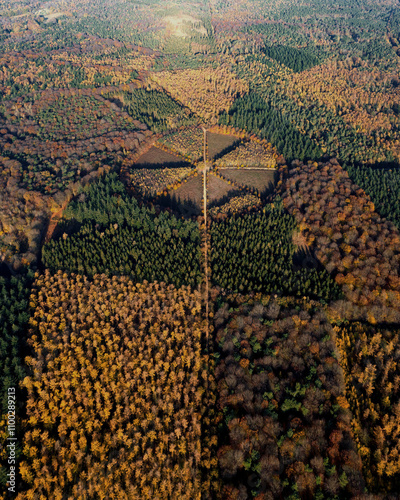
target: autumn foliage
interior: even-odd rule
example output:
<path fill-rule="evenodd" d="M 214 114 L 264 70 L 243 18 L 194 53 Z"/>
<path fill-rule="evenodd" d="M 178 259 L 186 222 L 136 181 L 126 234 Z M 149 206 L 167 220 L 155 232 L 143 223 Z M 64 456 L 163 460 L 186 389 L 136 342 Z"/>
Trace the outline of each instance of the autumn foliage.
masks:
<path fill-rule="evenodd" d="M 353 415 L 352 422 L 353 435 L 363 462 L 363 472 L 370 491 L 381 491 L 394 493 L 400 491 L 400 461 L 399 422 L 400 412 L 399 393 L 400 389 L 399 352 L 399 326 L 378 326 L 357 322 L 352 322 L 335 327 L 337 334 L 336 342 L 340 353 L 340 361 L 346 381 L 346 397 Z"/>
<path fill-rule="evenodd" d="M 24 459 L 19 467 L 22 478 L 30 487 L 17 498 L 83 499 L 88 497 L 144 499 L 165 498 L 200 499 L 200 469 L 203 450 L 201 444 L 204 383 L 207 375 L 201 351 L 201 339 L 203 324 L 200 293 L 187 287 L 177 288 L 156 283 L 135 284 L 126 277 L 112 278 L 97 274 L 91 283 L 86 277 L 58 273 L 53 276 L 47 272 L 36 280 L 30 300 L 34 312 L 30 321 L 30 342 L 34 355 L 26 360 L 33 373 L 22 382 L 28 392 L 27 413 L 24 437 Z"/>
<path fill-rule="evenodd" d="M 221 476 L 225 484 L 222 495 L 223 499 L 243 499 L 292 498 L 300 499 L 353 498 L 364 490 L 361 472 L 361 462 L 352 439 L 350 424 L 351 417 L 343 394 L 344 386 L 343 374 L 337 360 L 337 351 L 331 337 L 332 328 L 324 314 L 311 303 L 302 302 L 301 308 L 286 305 L 279 299 L 264 298 L 261 302 L 240 297 L 235 301 L 230 299 L 215 314 L 216 337 L 220 356 L 216 371 L 218 387 L 218 403 L 223 415 L 223 424 L 221 430 L 221 446 L 218 453 Z"/>
<path fill-rule="evenodd" d="M 229 214 L 230 215 L 237 213 L 244 213 L 248 211 L 260 208 L 261 202 L 260 198 L 252 194 L 243 194 L 240 196 L 234 196 L 224 203 L 220 205 L 210 208 L 209 212 L 211 216 L 217 219 L 222 218 Z"/>
<path fill-rule="evenodd" d="M 129 174 L 130 180 L 134 189 L 139 191 L 143 196 L 153 196 L 161 194 L 164 189 L 168 190 L 175 187 L 179 187 L 181 181 L 190 175 L 194 171 L 190 168 L 179 167 L 175 168 L 153 169 L 141 168 L 143 169 L 132 169 Z"/>
<path fill-rule="evenodd" d="M 228 110 L 237 95 L 243 95 L 248 92 L 248 84 L 235 76 L 230 70 L 225 67 L 221 67 L 217 70 L 209 67 L 207 68 L 182 70 L 174 72 L 164 72 L 154 74 L 153 79 L 162 87 L 170 93 L 172 97 L 186 106 L 193 112 L 208 120 L 215 121 L 217 116 L 220 112 Z M 187 92 L 189 87 L 192 92 Z"/>
<path fill-rule="evenodd" d="M 351 61 L 331 61 L 324 65 L 315 67 L 305 72 L 295 75 L 286 83 L 286 92 L 297 102 L 304 106 L 313 103 L 326 106 L 329 110 L 340 115 L 345 122 L 371 139 L 376 139 L 378 144 L 389 149 L 399 158 L 399 134 L 396 124 L 399 118 L 392 112 L 400 98 L 400 87 L 391 84 L 397 77 L 397 71 L 387 72 L 373 67 L 366 71 L 367 64 L 359 66 Z"/>
<path fill-rule="evenodd" d="M 276 165 L 277 152 L 271 145 L 265 141 L 248 140 L 243 142 L 236 148 L 227 154 L 222 158 L 218 159 L 216 162 L 217 167 L 253 167 L 274 168 Z"/>
<path fill-rule="evenodd" d="M 399 321 L 398 311 L 400 304 L 400 277 L 399 273 L 400 255 L 400 234 L 392 223 L 379 216 L 369 198 L 357 185 L 353 184 L 347 174 L 334 159 L 326 163 L 307 163 L 293 162 L 292 169 L 285 171 L 282 187 L 283 202 L 289 213 L 293 214 L 309 244 L 314 249 L 318 258 L 328 271 L 334 275 L 337 283 L 341 285 L 348 302 L 337 314 L 351 318 L 362 317 L 373 323 L 379 321 Z"/>

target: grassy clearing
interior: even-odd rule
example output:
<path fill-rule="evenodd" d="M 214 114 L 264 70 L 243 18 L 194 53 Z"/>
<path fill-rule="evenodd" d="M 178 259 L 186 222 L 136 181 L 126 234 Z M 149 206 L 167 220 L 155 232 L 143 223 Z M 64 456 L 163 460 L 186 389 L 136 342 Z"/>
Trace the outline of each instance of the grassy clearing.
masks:
<path fill-rule="evenodd" d="M 207 132 L 208 159 L 210 160 L 221 156 L 233 148 L 235 144 L 239 142 L 239 138 L 235 136 L 231 135 L 227 135 L 219 134 L 211 132 Z"/>
<path fill-rule="evenodd" d="M 170 168 L 177 167 L 183 168 L 184 167 L 188 167 L 188 163 L 181 158 L 158 148 L 153 146 L 137 160 L 136 165 L 137 168 L 161 168 L 166 166 Z"/>
<path fill-rule="evenodd" d="M 224 168 L 219 173 L 228 179 L 233 181 L 238 184 L 246 186 L 257 190 L 258 192 L 263 193 L 273 189 L 276 181 L 276 172 L 272 170 L 243 169 L 234 168 Z"/>
<path fill-rule="evenodd" d="M 231 185 L 226 181 L 215 176 L 216 175 L 209 174 L 207 181 L 207 193 L 208 199 L 210 203 L 216 202 L 226 196 L 234 190 L 237 191 L 234 186 Z"/>
<path fill-rule="evenodd" d="M 174 197 L 181 202 L 188 201 L 192 202 L 196 207 L 200 209 L 202 205 L 203 196 L 203 192 L 202 175 L 196 175 L 191 176 L 188 180 L 183 182 L 179 188 L 169 190 L 169 194 Z"/>

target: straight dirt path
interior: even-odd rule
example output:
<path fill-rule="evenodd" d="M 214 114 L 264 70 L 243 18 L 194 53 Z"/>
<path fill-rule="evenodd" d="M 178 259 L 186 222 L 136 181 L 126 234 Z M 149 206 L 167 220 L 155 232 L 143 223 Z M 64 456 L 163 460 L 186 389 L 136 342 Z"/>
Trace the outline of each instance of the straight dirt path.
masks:
<path fill-rule="evenodd" d="M 206 342 L 207 354 L 209 350 L 209 286 L 208 263 L 208 246 L 207 215 L 207 155 L 207 131 L 203 127 L 204 135 L 204 139 L 203 160 L 204 164 L 203 173 L 203 202 L 204 224 L 204 254 L 205 276 L 205 294 L 204 301 L 205 299 L 206 319 Z"/>
<path fill-rule="evenodd" d="M 234 166 L 228 167 L 230 166 L 225 166 L 221 167 L 217 166 L 216 168 L 217 170 L 232 169 L 236 169 L 245 171 L 252 170 L 262 170 L 275 171 L 278 169 L 271 167 L 242 167 Z"/>

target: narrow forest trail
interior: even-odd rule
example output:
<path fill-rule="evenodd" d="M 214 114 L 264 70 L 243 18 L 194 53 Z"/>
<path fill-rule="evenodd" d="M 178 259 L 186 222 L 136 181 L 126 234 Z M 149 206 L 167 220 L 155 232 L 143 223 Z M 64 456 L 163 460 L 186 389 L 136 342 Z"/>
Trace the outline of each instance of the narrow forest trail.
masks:
<path fill-rule="evenodd" d="M 204 135 L 204 139 L 203 158 L 204 162 L 203 175 L 203 203 L 204 225 L 204 247 L 203 249 L 204 253 L 205 279 L 205 297 L 204 297 L 206 316 L 206 344 L 207 354 L 209 354 L 209 283 L 208 260 L 208 230 L 207 226 L 208 222 L 207 215 L 207 172 L 208 168 L 207 155 L 207 131 L 203 127 Z"/>
<path fill-rule="evenodd" d="M 223 166 L 219 167 L 218 165 L 217 170 L 236 169 L 240 169 L 244 171 L 251 170 L 260 170 L 275 171 L 278 169 L 271 167 L 246 167 L 230 166 L 232 167 L 227 166 Z"/>
<path fill-rule="evenodd" d="M 209 261 L 208 254 L 210 245 L 209 242 L 208 225 L 207 208 L 207 174 L 209 167 L 207 159 L 207 131 L 203 127 L 204 135 L 203 164 L 203 225 L 203 243 L 202 247 L 204 262 L 204 292 L 205 320 L 205 339 L 204 354 L 206 374 L 204 401 L 205 408 L 212 408 L 215 404 L 215 398 L 213 398 L 213 392 L 215 392 L 215 387 L 212 381 L 212 377 L 211 373 L 213 369 L 210 363 L 210 352 L 209 335 L 210 331 L 209 302 L 210 279 L 209 270 Z M 211 414 L 206 410 L 203 417 L 202 433 L 205 445 L 202 451 L 205 460 L 211 462 L 213 452 L 210 446 L 210 440 L 214 434 Z M 204 496 L 204 500 L 210 500 L 213 496 L 210 482 L 210 490 Z"/>

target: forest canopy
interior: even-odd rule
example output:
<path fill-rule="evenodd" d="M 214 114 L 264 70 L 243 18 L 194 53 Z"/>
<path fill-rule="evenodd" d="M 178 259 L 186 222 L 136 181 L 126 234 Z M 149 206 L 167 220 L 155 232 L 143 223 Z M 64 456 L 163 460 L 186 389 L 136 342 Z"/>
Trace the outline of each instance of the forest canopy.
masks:
<path fill-rule="evenodd" d="M 398 417 L 400 304 L 400 8 L 397 0 L 378 1 L 201 0 L 89 0 L 53 2 L 34 0 L 0 0 L 0 449 L 0 500 L 111 498 L 217 500 L 396 500 L 400 490 Z M 10 464 L 10 441 L 17 444 Z"/>

